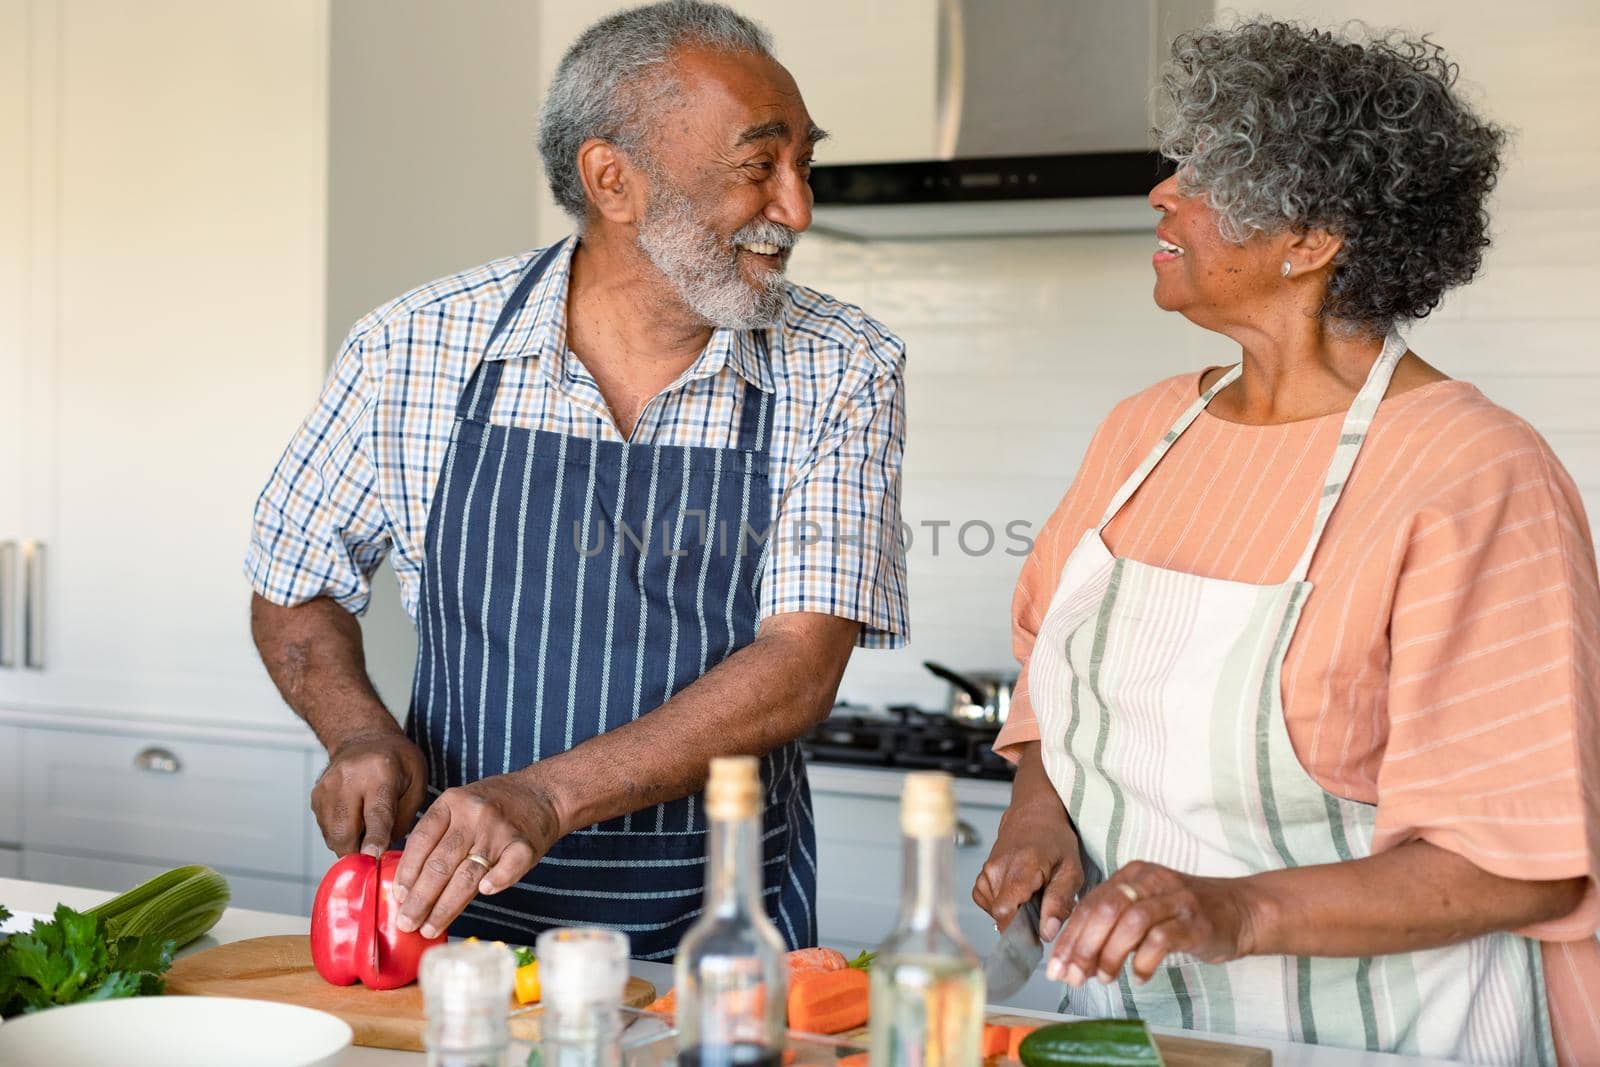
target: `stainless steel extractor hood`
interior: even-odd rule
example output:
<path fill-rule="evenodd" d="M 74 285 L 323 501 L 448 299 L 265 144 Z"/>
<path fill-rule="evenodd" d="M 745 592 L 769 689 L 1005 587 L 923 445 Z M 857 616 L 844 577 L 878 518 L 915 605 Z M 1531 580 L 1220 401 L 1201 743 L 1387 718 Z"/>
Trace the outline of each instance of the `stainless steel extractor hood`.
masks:
<path fill-rule="evenodd" d="M 939 0 L 935 153 L 929 160 L 849 163 L 814 168 L 815 230 L 853 238 L 922 239 L 954 236 L 1145 230 L 1154 223 L 1145 195 L 1171 168 L 1152 149 L 1149 108 L 1161 66 L 1176 35 L 1204 24 L 1213 14 L 1213 0 Z"/>

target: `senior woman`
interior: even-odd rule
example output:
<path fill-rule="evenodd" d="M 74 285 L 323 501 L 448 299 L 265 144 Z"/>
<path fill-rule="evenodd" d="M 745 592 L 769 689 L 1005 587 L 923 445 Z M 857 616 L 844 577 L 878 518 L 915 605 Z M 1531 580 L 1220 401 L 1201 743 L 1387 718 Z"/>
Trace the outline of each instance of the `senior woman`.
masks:
<path fill-rule="evenodd" d="M 1239 344 L 1240 363 L 1168 379 L 1121 403 L 1097 431 L 1077 476 L 1027 560 L 1014 600 L 1014 631 L 1025 680 L 996 746 L 1019 764 L 1011 804 L 973 897 L 1002 924 L 1039 893 L 1051 975 L 1068 984 L 1062 1010 L 1191 1028 L 1494 1063 L 1600 1063 L 1595 872 L 1596 684 L 1600 679 L 1600 599 L 1588 525 L 1575 487 L 1542 438 L 1520 419 L 1412 354 L 1394 328 L 1422 317 L 1479 269 L 1502 135 L 1453 94 L 1454 68 L 1433 44 L 1394 36 L 1358 42 L 1277 22 L 1198 32 L 1175 45 L 1162 147 L 1180 166 L 1149 198 L 1158 212 L 1155 303 Z"/>

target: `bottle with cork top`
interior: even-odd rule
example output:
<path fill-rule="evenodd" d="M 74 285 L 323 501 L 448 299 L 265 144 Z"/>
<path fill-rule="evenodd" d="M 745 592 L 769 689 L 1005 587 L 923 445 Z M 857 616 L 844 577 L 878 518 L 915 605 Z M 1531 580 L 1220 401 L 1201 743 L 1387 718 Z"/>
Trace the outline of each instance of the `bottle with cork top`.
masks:
<path fill-rule="evenodd" d="M 952 882 L 956 813 L 952 779 L 942 772 L 920 772 L 907 775 L 902 794 L 903 871 L 901 901 L 896 927 L 879 949 L 871 970 L 871 1062 L 874 1067 L 969 1067 L 980 1062 L 980 1041 L 986 992 L 980 959 L 961 934 L 956 918 Z"/>
<path fill-rule="evenodd" d="M 709 853 L 702 915 L 680 941 L 674 965 L 677 996 L 678 1059 L 680 1067 L 779 1067 L 785 1041 L 787 974 L 784 943 L 763 908 L 761 868 L 761 785 L 757 760 L 751 756 L 713 759 L 705 795 L 705 811 L 709 826 Z"/>

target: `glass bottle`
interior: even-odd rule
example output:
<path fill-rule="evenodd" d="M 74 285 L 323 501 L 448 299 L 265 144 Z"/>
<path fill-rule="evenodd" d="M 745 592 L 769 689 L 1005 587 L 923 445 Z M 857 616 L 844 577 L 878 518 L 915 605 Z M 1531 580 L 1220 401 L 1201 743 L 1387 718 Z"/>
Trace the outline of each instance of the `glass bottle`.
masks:
<path fill-rule="evenodd" d="M 896 927 L 879 949 L 871 968 L 871 1062 L 874 1067 L 969 1067 L 980 1062 L 980 1041 L 986 991 L 980 960 L 958 929 L 952 883 L 956 813 L 952 779 L 942 772 L 920 772 L 907 775 L 902 794 L 903 870 L 901 901 Z"/>
<path fill-rule="evenodd" d="M 628 978 L 628 939 L 622 932 L 593 928 L 549 929 L 538 936 L 536 948 L 544 1010 L 541 1019 L 541 1067 L 620 1067 L 622 1061 L 620 1008 Z"/>
<path fill-rule="evenodd" d="M 709 825 L 709 863 L 702 915 L 680 941 L 675 961 L 679 1067 L 778 1067 L 785 1042 L 787 975 L 784 943 L 763 909 L 760 842 L 761 786 L 757 761 L 752 756 L 714 759 L 705 793 L 705 810 Z"/>
<path fill-rule="evenodd" d="M 509 1045 L 508 1016 L 516 963 L 510 950 L 503 945 L 469 942 L 429 948 L 420 959 L 420 976 L 427 1016 L 425 1039 L 428 1067 L 503 1067 Z"/>

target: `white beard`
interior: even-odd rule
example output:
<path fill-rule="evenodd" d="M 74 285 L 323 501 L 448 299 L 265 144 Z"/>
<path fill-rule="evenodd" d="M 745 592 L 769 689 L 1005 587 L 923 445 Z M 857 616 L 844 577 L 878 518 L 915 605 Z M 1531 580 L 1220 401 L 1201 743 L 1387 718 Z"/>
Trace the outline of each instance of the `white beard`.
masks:
<path fill-rule="evenodd" d="M 787 227 L 759 219 L 741 228 L 731 239 L 723 239 L 698 218 L 688 197 L 656 175 L 646 216 L 639 228 L 637 243 L 656 267 L 671 281 L 688 307 L 713 327 L 745 330 L 769 326 L 778 320 L 788 292 L 784 269 L 769 270 L 754 286 L 740 274 L 736 248 L 743 243 L 771 243 L 787 250 L 799 236 Z"/>

